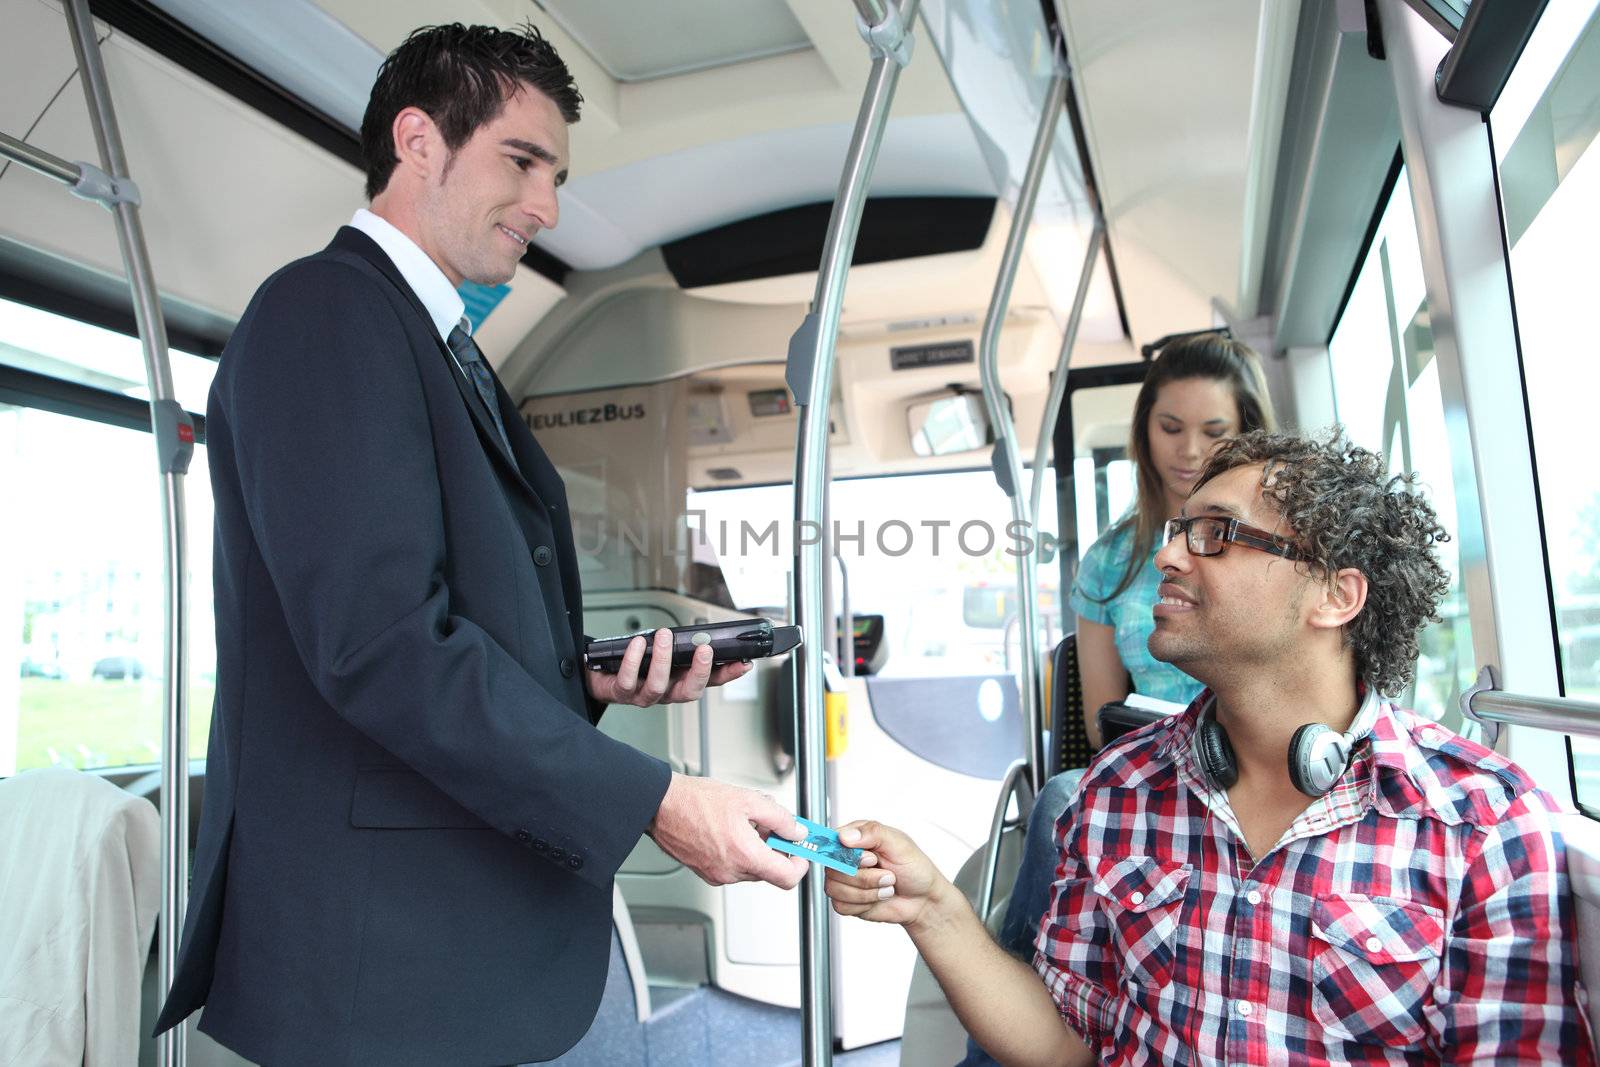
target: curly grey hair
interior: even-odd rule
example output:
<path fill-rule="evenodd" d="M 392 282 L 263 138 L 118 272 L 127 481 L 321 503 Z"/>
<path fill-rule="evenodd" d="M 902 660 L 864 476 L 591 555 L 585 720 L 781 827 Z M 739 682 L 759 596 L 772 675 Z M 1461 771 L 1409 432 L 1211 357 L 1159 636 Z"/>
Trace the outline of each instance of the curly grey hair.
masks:
<path fill-rule="evenodd" d="M 1217 446 L 1195 483 L 1196 489 L 1229 470 L 1261 463 L 1263 496 L 1277 508 L 1289 525 L 1303 565 L 1315 577 L 1326 578 L 1345 568 L 1354 568 L 1366 576 L 1369 590 L 1363 610 L 1344 628 L 1345 645 L 1354 650 L 1358 674 L 1383 695 L 1399 694 L 1411 680 L 1418 653 L 1418 637 L 1425 622 L 1438 620 L 1437 607 L 1450 586 L 1450 576 L 1437 560 L 1434 546 L 1449 539 L 1431 507 L 1415 488 L 1415 477 L 1388 476 L 1383 456 L 1349 443 L 1337 427 L 1319 439 L 1261 431 L 1242 434 Z"/>

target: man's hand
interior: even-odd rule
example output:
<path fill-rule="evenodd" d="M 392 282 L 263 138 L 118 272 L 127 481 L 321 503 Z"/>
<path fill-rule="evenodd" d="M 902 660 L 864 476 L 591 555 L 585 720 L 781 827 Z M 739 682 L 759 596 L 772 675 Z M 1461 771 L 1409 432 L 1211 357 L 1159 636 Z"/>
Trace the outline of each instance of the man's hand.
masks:
<path fill-rule="evenodd" d="M 806 831 L 789 812 L 766 794 L 712 780 L 673 773 L 667 791 L 647 831 L 657 845 L 712 886 L 758 880 L 789 890 L 798 884 L 809 866 L 803 859 L 778 852 L 764 844 L 769 833 L 796 841 L 805 840 Z"/>
<path fill-rule="evenodd" d="M 855 877 L 828 870 L 825 890 L 838 914 L 903 925 L 964 1027 L 997 1062 L 1008 1067 L 1091 1067 L 1097 1056 L 1067 1027 L 1043 982 L 1033 969 L 1000 949 L 961 894 L 904 832 L 873 822 L 852 822 L 838 829 L 841 843 L 865 850 Z"/>
<path fill-rule="evenodd" d="M 857 875 L 850 876 L 828 869 L 825 891 L 838 914 L 913 927 L 932 919 L 952 886 L 908 835 L 892 827 L 871 821 L 855 821 L 838 828 L 840 844 L 864 849 Z"/>
<path fill-rule="evenodd" d="M 671 666 L 672 636 L 670 629 L 662 628 L 653 634 L 652 657 L 648 672 L 641 675 L 640 669 L 646 646 L 645 638 L 638 636 L 631 641 L 617 672 L 613 674 L 596 671 L 585 671 L 589 694 L 598 701 L 643 707 L 696 701 L 707 687 L 721 685 L 741 677 L 753 668 L 750 661 L 729 663 L 712 670 L 713 652 L 709 645 L 697 647 L 690 665 L 674 673 Z"/>

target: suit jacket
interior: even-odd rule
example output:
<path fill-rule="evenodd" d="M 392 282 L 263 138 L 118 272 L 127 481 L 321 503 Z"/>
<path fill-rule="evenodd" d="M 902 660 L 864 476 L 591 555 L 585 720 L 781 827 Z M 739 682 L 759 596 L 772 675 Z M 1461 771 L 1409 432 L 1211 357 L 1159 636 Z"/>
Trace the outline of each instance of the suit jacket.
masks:
<path fill-rule="evenodd" d="M 256 293 L 223 353 L 206 412 L 214 500 L 218 674 L 203 813 L 177 973 L 157 1030 L 172 1026 L 204 1003 L 200 1029 L 247 1057 L 266 1063 L 498 1064 L 555 1058 L 587 1030 L 603 988 L 608 956 L 613 876 L 656 811 L 670 776 L 666 765 L 600 733 L 583 682 L 580 590 L 563 483 L 497 384 L 510 454 L 413 293 L 376 243 L 347 226 L 325 250 L 278 271 Z"/>

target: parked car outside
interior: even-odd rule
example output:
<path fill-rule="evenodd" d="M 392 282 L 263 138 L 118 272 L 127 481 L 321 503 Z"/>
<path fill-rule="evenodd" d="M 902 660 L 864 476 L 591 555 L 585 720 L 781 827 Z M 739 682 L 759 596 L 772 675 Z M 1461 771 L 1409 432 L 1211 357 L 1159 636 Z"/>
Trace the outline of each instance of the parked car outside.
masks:
<path fill-rule="evenodd" d="M 107 680 L 141 680 L 145 671 L 137 658 L 127 655 L 118 655 L 103 658 L 95 662 L 91 673 L 92 677 Z"/>

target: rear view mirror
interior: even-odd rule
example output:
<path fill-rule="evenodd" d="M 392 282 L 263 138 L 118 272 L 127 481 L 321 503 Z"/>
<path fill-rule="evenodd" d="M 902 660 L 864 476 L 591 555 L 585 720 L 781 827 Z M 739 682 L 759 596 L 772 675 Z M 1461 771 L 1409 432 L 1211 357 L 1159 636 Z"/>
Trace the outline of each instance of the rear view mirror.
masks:
<path fill-rule="evenodd" d="M 908 425 L 913 451 L 920 456 L 941 456 L 978 449 L 993 440 L 989 419 L 980 394 L 963 392 L 914 403 L 907 409 Z"/>

